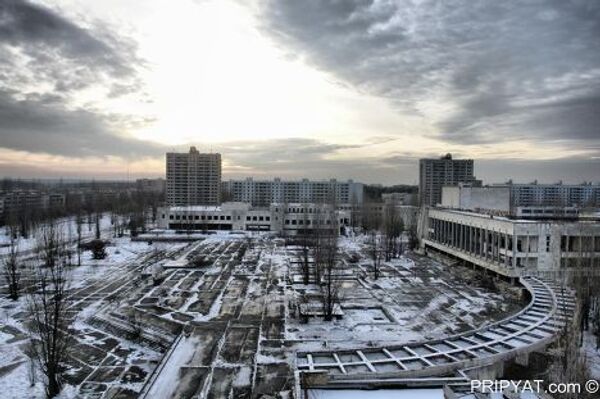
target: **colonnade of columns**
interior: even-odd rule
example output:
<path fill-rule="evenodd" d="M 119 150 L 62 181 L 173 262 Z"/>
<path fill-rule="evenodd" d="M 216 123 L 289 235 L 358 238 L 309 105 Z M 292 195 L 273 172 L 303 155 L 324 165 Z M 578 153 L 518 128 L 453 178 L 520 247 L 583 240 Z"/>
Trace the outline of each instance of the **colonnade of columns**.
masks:
<path fill-rule="evenodd" d="M 471 226 L 449 221 L 434 218 L 430 218 L 429 223 L 430 230 L 429 235 L 429 239 L 438 243 L 451 247 L 494 263 L 508 267 L 513 265 L 512 263 L 515 256 L 516 249 L 513 243 L 513 236 L 505 232 L 475 226 Z"/>

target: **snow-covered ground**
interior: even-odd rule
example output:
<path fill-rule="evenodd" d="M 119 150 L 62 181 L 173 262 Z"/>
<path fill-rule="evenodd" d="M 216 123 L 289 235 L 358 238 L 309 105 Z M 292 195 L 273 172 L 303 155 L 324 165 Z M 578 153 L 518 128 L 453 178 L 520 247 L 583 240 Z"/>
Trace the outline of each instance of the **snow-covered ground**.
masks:
<path fill-rule="evenodd" d="M 584 332 L 584 340 L 583 349 L 590 372 L 590 376 L 595 379 L 600 380 L 600 349 L 597 349 L 596 341 L 596 337 L 589 332 Z"/>
<path fill-rule="evenodd" d="M 375 281 L 362 237 L 342 238 L 340 244 L 343 280 L 341 287 L 341 318 L 329 322 L 313 316 L 305 323 L 299 318 L 298 305 L 308 298 L 321 295 L 319 285 L 302 285 L 294 248 L 277 245 L 267 234 L 222 233 L 195 236 L 196 242 L 130 241 L 128 237 L 110 239 L 106 260 L 93 260 L 89 252 L 83 253 L 81 266 L 71 268 L 70 308 L 76 315 L 73 332 L 75 340 L 65 397 L 95 395 L 134 397 L 148 381 L 156 381 L 149 389 L 151 397 L 166 398 L 179 395 L 207 393 L 215 397 L 235 397 L 253 393 L 292 393 L 294 351 L 336 347 L 362 347 L 381 342 L 406 343 L 453 334 L 505 316 L 515 309 L 503 295 L 475 287 L 453 275 L 439 263 L 418 257 L 401 257 L 382 264 L 380 277 Z M 36 397 L 42 388 L 40 384 L 28 389 L 28 364 L 21 348 L 26 339 L 24 300 L 14 303 L 1 297 L 0 308 L 0 383 L 7 397 Z M 163 268 L 160 282 L 144 276 L 156 268 Z M 102 218 L 102 225 L 107 239 L 110 235 L 110 219 Z M 330 398 L 351 397 L 349 391 L 343 391 L 342 396 L 311 396 Z M 335 391 L 314 391 L 314 395 L 336 395 Z M 157 235 L 174 237 L 173 232 L 163 231 Z M 33 248 L 33 242 L 27 241 L 21 249 Z M 393 394 L 382 390 L 368 393 L 387 395 Z M 141 329 L 136 339 L 130 334 Z"/>
<path fill-rule="evenodd" d="M 77 236 L 77 226 L 75 217 L 59 218 L 56 223 L 59 233 L 65 240 L 72 242 L 76 240 Z M 18 248 L 21 252 L 33 250 L 36 247 L 39 235 L 44 227 L 40 226 L 32 231 L 30 235 L 27 239 L 19 237 L 17 241 Z M 106 239 L 110 239 L 112 227 L 110 216 L 104 213 L 100 219 L 101 238 Z M 6 226 L 0 227 L 0 254 L 7 253 L 10 239 Z M 87 223 L 87 218 L 82 225 L 82 239 L 89 239 L 95 237 L 95 224 L 91 224 Z"/>
<path fill-rule="evenodd" d="M 371 390 L 367 391 L 363 390 L 309 390 L 307 399 L 385 399 L 444 399 L 443 391 L 440 389 L 389 389 Z"/>
<path fill-rule="evenodd" d="M 340 291 L 341 301 L 344 317 L 326 323 L 320 318 L 309 317 L 307 324 L 300 318 L 289 317 L 286 321 L 286 338 L 305 342 L 298 347 L 308 346 L 314 351 L 317 345 L 343 347 L 380 343 L 395 343 L 402 344 L 451 335 L 475 328 L 492 319 L 504 316 L 518 308 L 517 304 L 511 304 L 503 295 L 472 286 L 466 281 L 457 280 L 439 263 L 426 259 L 400 257 L 381 264 L 381 277 L 375 280 L 370 263 L 360 239 L 342 239 L 340 247 L 349 252 L 361 257 L 355 264 L 347 263 L 345 267 L 353 271 L 349 274 L 363 276 L 357 280 L 345 280 Z M 315 284 L 306 286 L 297 278 L 298 283 L 293 284 L 290 295 L 300 301 L 303 293 L 319 293 Z M 292 273 L 301 274 L 297 265 Z"/>

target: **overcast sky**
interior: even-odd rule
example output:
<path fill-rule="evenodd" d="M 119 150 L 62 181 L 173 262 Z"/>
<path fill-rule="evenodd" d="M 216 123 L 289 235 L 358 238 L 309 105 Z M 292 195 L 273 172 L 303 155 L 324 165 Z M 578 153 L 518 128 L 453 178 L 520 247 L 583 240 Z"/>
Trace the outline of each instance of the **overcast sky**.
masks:
<path fill-rule="evenodd" d="M 600 181 L 600 2 L 596 0 L 443 1 L 433 0 L 380 1 L 246 0 L 0 0 L 0 176 L 118 178 L 164 176 L 164 153 L 169 150 L 185 150 L 189 145 L 223 154 L 225 179 L 249 176 L 268 177 L 352 178 L 369 183 L 416 183 L 418 158 L 452 154 L 476 159 L 475 173 L 486 182 L 516 181 Z"/>

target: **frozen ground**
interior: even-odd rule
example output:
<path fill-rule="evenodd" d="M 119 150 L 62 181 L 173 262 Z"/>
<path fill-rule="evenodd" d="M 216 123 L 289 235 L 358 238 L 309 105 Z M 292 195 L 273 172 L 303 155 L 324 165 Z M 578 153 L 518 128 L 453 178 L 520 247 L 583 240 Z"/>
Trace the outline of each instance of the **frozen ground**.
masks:
<path fill-rule="evenodd" d="M 77 236 L 77 227 L 75 217 L 60 218 L 56 223 L 58 230 L 64 239 L 73 242 Z M 37 243 L 37 239 L 40 234 L 40 228 L 33 229 L 30 235 L 27 239 L 19 238 L 17 244 L 20 251 L 24 252 L 33 250 Z M 106 214 L 100 218 L 101 238 L 106 239 L 110 238 L 111 234 L 111 221 L 109 216 Z M 5 226 L 0 228 L 0 254 L 7 253 L 10 239 Z M 94 238 L 95 234 L 95 225 L 88 223 L 85 218 L 82 227 L 82 240 Z"/>
<path fill-rule="evenodd" d="M 308 394 L 308 399 L 363 399 L 367 397 L 370 399 L 444 399 L 443 391 L 439 389 L 382 389 L 374 391 L 356 390 L 310 390 Z"/>
<path fill-rule="evenodd" d="M 590 371 L 590 376 L 595 379 L 600 380 L 600 349 L 596 349 L 596 337 L 588 332 L 584 332 L 584 342 L 583 349 Z"/>
<path fill-rule="evenodd" d="M 307 297 L 319 295 L 318 285 L 300 282 L 297 248 L 280 246 L 269 236 L 220 233 L 207 236 L 197 235 L 194 242 L 130 242 L 128 238 L 112 239 L 107 260 L 95 261 L 84 253 L 81 267 L 73 267 L 69 306 L 75 321 L 71 334 L 75 340 L 69 360 L 70 366 L 64 397 L 107 398 L 189 398 L 204 394 L 211 398 L 231 397 L 240 398 L 278 393 L 283 397 L 290 397 L 294 385 L 293 370 L 295 351 L 331 347 L 358 347 L 383 342 L 405 343 L 457 333 L 506 316 L 518 307 L 498 292 L 489 292 L 456 276 L 445 267 L 431 260 L 413 256 L 395 259 L 382 265 L 382 277 L 374 281 L 370 264 L 360 239 L 343 239 L 341 243 L 342 281 L 341 319 L 328 322 L 313 316 L 306 323 L 299 317 L 298 306 Z M 28 359 L 23 355 L 22 346 L 27 341 L 23 300 L 16 304 L 2 297 L 0 304 L 0 383 L 7 397 L 39 397 L 41 385 L 28 386 Z M 162 268 L 161 279 L 155 285 L 150 273 Z"/>

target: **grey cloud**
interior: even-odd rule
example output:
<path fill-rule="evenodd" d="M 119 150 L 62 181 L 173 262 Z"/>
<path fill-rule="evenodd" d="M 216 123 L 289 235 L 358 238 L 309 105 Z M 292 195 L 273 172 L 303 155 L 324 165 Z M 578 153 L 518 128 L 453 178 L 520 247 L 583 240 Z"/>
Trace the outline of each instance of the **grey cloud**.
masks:
<path fill-rule="evenodd" d="M 221 152 L 225 161 L 231 166 L 224 178 L 234 178 L 251 176 L 269 178 L 275 177 L 329 179 L 329 178 L 352 179 L 369 183 L 397 184 L 402 183 L 416 183 L 418 179 L 418 159 L 424 157 L 436 157 L 441 154 L 429 154 L 398 151 L 387 157 L 369 157 L 366 151 L 365 156 L 351 159 L 340 159 L 334 156 L 340 151 L 344 151 L 344 146 L 326 143 L 316 140 L 295 138 L 264 141 L 239 141 L 216 146 L 212 150 Z M 538 160 L 508 159 L 500 160 L 478 159 L 476 163 L 476 175 L 488 182 L 502 182 L 510 177 L 520 181 L 525 178 L 551 182 L 558 179 L 566 181 L 598 180 L 600 168 L 600 146 L 594 149 L 597 157 L 583 156 L 570 159 Z M 351 147 L 366 147 L 368 145 Z M 455 154 L 461 157 L 465 154 Z"/>
<path fill-rule="evenodd" d="M 73 21 L 62 16 L 58 11 L 23 0 L 2 0 L 0 7 L 0 146 L 6 148 L 68 156 L 143 155 L 153 156 L 160 153 L 158 146 L 115 134 L 132 126 L 147 123 L 148 119 L 139 120 L 132 116 L 105 114 L 102 110 L 74 105 L 73 98 L 81 91 L 93 86 L 108 90 L 109 98 L 141 92 L 144 87 L 137 75 L 137 68 L 144 67 L 144 62 L 137 57 L 135 43 L 110 31 L 110 27 L 96 24 L 92 21 Z"/>
<path fill-rule="evenodd" d="M 117 135 L 114 131 L 111 115 L 103 115 L 84 109 L 65 109 L 61 101 L 51 96 L 34 95 L 27 99 L 20 100 L 15 98 L 15 92 L 0 90 L 0 146 L 9 149 L 74 157 L 99 156 L 113 155 L 118 156 L 158 156 L 164 152 L 164 148 L 158 145 Z"/>
<path fill-rule="evenodd" d="M 144 61 L 138 57 L 136 44 L 131 39 L 115 34 L 111 27 L 90 21 L 80 21 L 76 23 L 60 15 L 58 11 L 23 0 L 5 0 L 0 3 L 0 77 L 0 88 L 17 90 L 25 93 L 39 91 L 47 93 L 51 92 L 65 97 L 65 103 L 76 93 L 92 86 L 108 88 L 110 97 L 133 93 L 141 89 L 141 83 L 136 71 L 145 66 Z"/>
<path fill-rule="evenodd" d="M 455 105 L 458 111 L 434 119 L 442 139 L 466 144 L 492 142 L 503 139 L 570 140 L 574 146 L 583 147 L 600 140 L 595 99 L 600 95 L 600 3 L 595 0 L 474 2 L 467 0 L 451 2 L 426 1 L 349 1 L 339 2 L 272 0 L 261 11 L 264 23 L 263 29 L 280 43 L 318 67 L 328 71 L 364 90 L 389 98 L 402 112 L 419 113 L 418 102 L 436 97 Z"/>
<path fill-rule="evenodd" d="M 55 61 L 57 57 L 76 61 L 79 66 L 84 65 L 90 69 L 102 69 L 116 76 L 128 75 L 133 73 L 130 63 L 136 60 L 130 58 L 134 45 L 123 39 L 118 39 L 106 31 L 98 29 L 95 33 L 82 28 L 51 10 L 45 7 L 33 4 L 23 0 L 4 0 L 0 5 L 0 42 L 19 48 L 34 58 L 33 62 L 49 63 Z"/>

